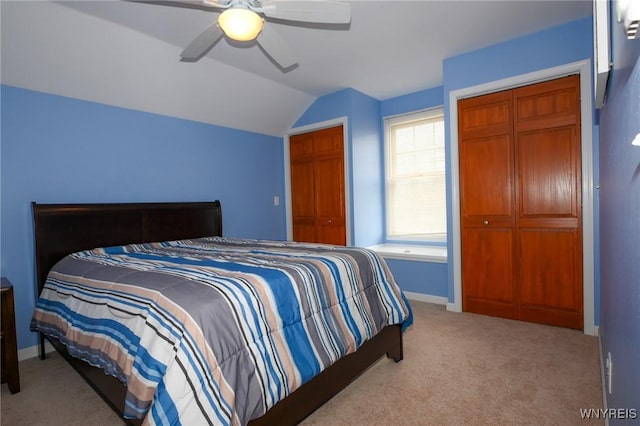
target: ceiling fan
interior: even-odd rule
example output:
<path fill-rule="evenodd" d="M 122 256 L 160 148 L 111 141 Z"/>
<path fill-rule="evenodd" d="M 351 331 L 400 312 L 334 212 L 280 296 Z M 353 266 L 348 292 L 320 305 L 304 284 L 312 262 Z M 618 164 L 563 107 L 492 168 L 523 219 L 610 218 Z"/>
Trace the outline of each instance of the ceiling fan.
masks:
<path fill-rule="evenodd" d="M 225 35 L 230 39 L 242 42 L 249 42 L 254 40 L 274 62 L 284 69 L 291 67 L 296 64 L 295 57 L 282 37 L 271 29 L 269 19 L 279 23 L 290 21 L 294 23 L 333 24 L 349 24 L 351 17 L 351 9 L 349 3 L 327 0 L 202 0 L 198 3 L 203 8 L 222 11 L 217 20 L 206 28 L 184 49 L 180 55 L 183 61 L 196 62 L 207 52 Z M 173 1 L 160 3 L 173 6 L 184 7 L 193 7 L 193 2 L 186 2 Z"/>

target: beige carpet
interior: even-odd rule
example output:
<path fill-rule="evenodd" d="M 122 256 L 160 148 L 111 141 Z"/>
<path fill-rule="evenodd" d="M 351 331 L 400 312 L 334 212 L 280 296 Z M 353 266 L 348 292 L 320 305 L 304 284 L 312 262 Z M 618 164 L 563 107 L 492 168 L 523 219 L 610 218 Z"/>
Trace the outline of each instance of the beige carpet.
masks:
<path fill-rule="evenodd" d="M 405 359 L 399 363 L 386 359 L 380 361 L 346 389 L 303 422 L 303 426 L 324 425 L 568 425 L 603 424 L 603 420 L 581 420 L 580 409 L 602 408 L 602 392 L 597 338 L 586 336 L 578 331 L 464 313 L 460 314 L 447 312 L 443 306 L 414 302 L 415 325 L 405 333 Z M 2 385 L 0 422 L 3 426 L 24 425 L 120 425 L 119 419 L 79 376 L 55 353 L 45 361 L 34 359 L 23 361 L 20 366 L 21 392 L 12 396 L 6 385 Z"/>

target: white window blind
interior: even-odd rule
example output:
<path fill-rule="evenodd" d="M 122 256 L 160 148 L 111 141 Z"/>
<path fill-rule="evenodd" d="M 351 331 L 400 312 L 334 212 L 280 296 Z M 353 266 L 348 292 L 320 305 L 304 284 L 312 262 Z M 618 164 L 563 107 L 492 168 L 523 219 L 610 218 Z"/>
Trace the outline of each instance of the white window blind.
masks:
<path fill-rule="evenodd" d="M 441 109 L 385 119 L 386 139 L 386 199 L 387 239 L 442 241 L 446 238 L 445 155 L 444 144 L 444 117 Z"/>

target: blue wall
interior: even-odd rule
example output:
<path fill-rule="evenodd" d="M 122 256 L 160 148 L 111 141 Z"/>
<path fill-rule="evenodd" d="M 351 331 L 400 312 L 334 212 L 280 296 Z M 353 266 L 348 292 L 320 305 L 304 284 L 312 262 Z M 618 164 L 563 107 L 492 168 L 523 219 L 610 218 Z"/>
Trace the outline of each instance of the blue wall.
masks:
<path fill-rule="evenodd" d="M 425 110 L 444 106 L 443 86 L 433 88 L 409 94 L 388 99 L 381 102 L 381 117 L 383 118 Z"/>
<path fill-rule="evenodd" d="M 19 349 L 36 345 L 36 336 L 28 330 L 36 296 L 34 290 L 33 240 L 30 201 L 45 203 L 100 202 L 192 201 L 222 200 L 225 235 L 230 236 L 276 239 L 286 238 L 284 206 L 273 207 L 273 196 L 277 195 L 284 200 L 282 139 L 273 137 L 40 93 L 1 85 L 1 202 L 1 261 L 2 275 L 8 277 L 14 284 Z"/>
<path fill-rule="evenodd" d="M 482 49 L 446 59 L 443 64 L 445 96 L 446 100 L 449 91 L 507 78 L 577 61 L 592 58 L 592 18 L 588 17 L 543 31 L 511 40 Z"/>
<path fill-rule="evenodd" d="M 397 284 L 405 291 L 431 296 L 448 297 L 447 276 L 447 263 L 426 262 L 410 260 L 390 259 L 385 259 L 392 273 Z"/>
<path fill-rule="evenodd" d="M 600 197 L 601 317 L 600 328 L 603 359 L 610 353 L 613 364 L 612 392 L 606 395 L 608 408 L 633 409 L 640 411 L 640 197 L 640 147 L 632 146 L 631 142 L 640 132 L 640 39 L 628 40 L 623 35 L 622 25 L 611 19 L 613 69 L 610 78 L 606 104 L 600 114 Z M 609 419 L 609 424 L 637 424 L 638 420 Z"/>

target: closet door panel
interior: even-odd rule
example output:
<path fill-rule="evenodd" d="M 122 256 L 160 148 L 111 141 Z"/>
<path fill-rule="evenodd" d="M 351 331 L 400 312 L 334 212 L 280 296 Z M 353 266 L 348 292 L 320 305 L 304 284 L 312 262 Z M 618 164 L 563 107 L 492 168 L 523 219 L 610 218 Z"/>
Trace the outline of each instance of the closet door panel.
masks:
<path fill-rule="evenodd" d="M 498 134 L 508 134 L 512 133 L 512 91 L 504 91 L 473 98 L 465 99 L 458 103 L 460 113 L 458 126 L 460 138 L 464 140 L 471 138 L 492 137 Z"/>
<path fill-rule="evenodd" d="M 462 275 L 465 290 L 463 301 L 463 307 L 465 311 L 516 319 L 515 296 L 515 273 L 513 267 L 513 235 L 510 228 L 470 228 L 465 229 L 462 242 L 462 255 L 465 260 L 463 264 Z"/>
<path fill-rule="evenodd" d="M 315 215 L 314 184 L 314 169 L 312 160 L 297 160 L 291 162 L 290 170 L 291 172 L 291 187 L 292 192 L 295 196 L 292 201 L 292 216 L 300 218 L 300 217 L 313 218 Z"/>
<path fill-rule="evenodd" d="M 315 242 L 315 204 L 313 194 L 314 181 L 313 162 L 311 159 L 291 160 L 291 182 L 292 194 L 296 194 L 292 199 L 292 215 L 293 237 L 294 241 Z"/>
<path fill-rule="evenodd" d="M 346 245 L 345 237 L 346 229 L 343 221 L 336 223 L 334 219 L 328 219 L 330 220 L 316 222 L 316 238 L 314 242 L 338 245 Z"/>
<path fill-rule="evenodd" d="M 574 123 L 580 112 L 579 76 L 575 75 L 564 78 L 522 87 L 514 89 L 515 97 L 515 114 L 518 126 L 524 129 L 528 127 L 539 128 L 541 122 L 546 127 L 557 127 Z"/>
<path fill-rule="evenodd" d="M 521 283 L 520 292 L 520 299 L 522 304 L 542 305 L 561 308 L 572 309 L 580 298 L 582 293 L 576 291 L 574 284 L 577 279 L 576 273 L 578 269 L 576 263 L 577 252 L 575 230 L 522 230 L 520 236 L 520 279 Z"/>
<path fill-rule="evenodd" d="M 320 154 L 332 153 L 334 154 L 343 155 L 343 130 L 341 126 L 339 127 L 335 127 L 314 132 L 314 154 Z"/>
<path fill-rule="evenodd" d="M 514 90 L 515 115 L 514 120 L 516 162 L 516 174 L 518 178 L 517 233 L 519 252 L 519 318 L 523 320 L 579 329 L 583 328 L 583 287 L 582 264 L 580 114 L 579 78 L 575 75 Z"/>
<path fill-rule="evenodd" d="M 583 302 L 582 283 L 581 239 L 576 229 L 526 229 L 520 231 L 520 318 L 524 320 L 575 328 L 582 328 L 582 306 Z"/>
<path fill-rule="evenodd" d="M 290 144 L 289 148 L 290 154 L 290 159 L 295 160 L 306 158 L 312 158 L 313 154 L 314 146 L 313 134 L 300 134 L 298 135 L 292 135 L 290 138 Z"/>
<path fill-rule="evenodd" d="M 517 318 L 515 271 L 513 265 L 514 188 L 514 181 L 512 109 L 512 93 L 507 91 L 459 101 L 459 129 L 460 141 L 459 156 L 462 232 L 462 269 L 463 307 L 465 311 L 508 318 Z"/>
<path fill-rule="evenodd" d="M 293 241 L 304 242 L 316 242 L 316 230 L 315 219 L 299 218 L 293 218 Z"/>
<path fill-rule="evenodd" d="M 512 148 L 512 138 L 508 135 L 499 135 L 499 136 L 468 140 L 463 143 L 460 150 L 460 154 L 462 213 L 462 217 L 475 216 L 488 216 L 492 215 L 505 216 L 511 216 L 513 209 L 513 189 L 511 184 L 514 180 L 512 160 L 513 153 Z"/>
<path fill-rule="evenodd" d="M 520 216 L 553 216 L 576 217 L 578 208 L 577 203 L 579 184 L 577 167 L 579 160 L 579 154 L 576 149 L 576 144 L 575 126 L 519 133 L 518 138 L 518 162 L 520 174 Z"/>
<path fill-rule="evenodd" d="M 342 156 L 338 157 L 319 158 L 315 162 L 316 202 L 316 242 L 341 245 L 346 245 L 346 226 L 344 213 L 345 209 L 343 196 L 336 196 L 339 194 L 344 194 L 344 184 L 343 173 L 344 169 Z"/>
<path fill-rule="evenodd" d="M 314 163 L 316 227 L 316 242 L 341 245 L 346 245 L 345 197 L 344 178 L 344 148 L 342 127 L 336 127 L 315 132 L 314 139 Z"/>
<path fill-rule="evenodd" d="M 344 198 L 336 196 L 336 194 L 344 194 L 344 188 L 343 174 L 344 168 L 342 158 L 320 158 L 315 161 L 315 165 L 314 176 L 316 192 L 315 203 L 315 212 L 318 217 L 342 217 L 344 210 Z"/>

